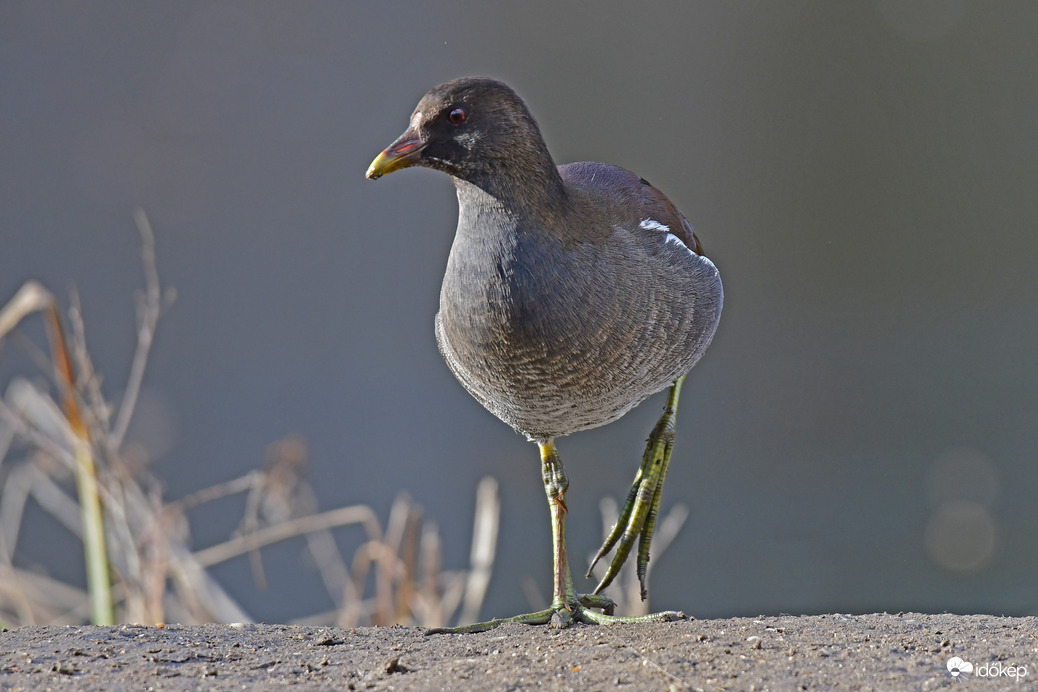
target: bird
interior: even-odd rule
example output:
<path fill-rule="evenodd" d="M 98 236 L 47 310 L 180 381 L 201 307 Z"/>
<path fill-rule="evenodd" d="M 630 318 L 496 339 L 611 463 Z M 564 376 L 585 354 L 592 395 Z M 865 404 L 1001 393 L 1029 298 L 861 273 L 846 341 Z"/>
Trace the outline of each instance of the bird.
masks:
<path fill-rule="evenodd" d="M 552 605 L 546 610 L 434 632 L 478 632 L 512 621 L 563 628 L 575 622 L 598 624 L 632 621 L 669 621 L 686 618 L 679 610 L 625 617 L 614 614 L 615 604 L 601 593 L 621 569 L 637 540 L 637 567 L 643 601 L 647 596 L 646 571 L 663 485 L 674 444 L 677 406 L 683 382 L 713 339 L 723 307 L 723 289 L 718 268 L 706 255 L 689 221 L 662 192 L 634 173 L 614 165 L 584 161 L 556 166 L 530 109 L 509 85 L 486 77 L 464 77 L 435 86 L 419 100 L 405 132 L 374 158 L 365 175 L 373 180 L 406 167 L 423 166 L 449 174 L 456 190 L 459 207 L 457 227 L 446 265 L 434 327 L 439 352 L 458 381 L 486 410 L 539 446 L 542 476 L 552 521 L 553 555 Z M 567 477 L 555 442 L 558 437 L 612 423 L 651 395 L 669 389 L 667 404 L 651 434 L 622 512 L 590 566 L 616 548 L 605 574 L 591 594 L 575 593 L 565 541 Z"/>

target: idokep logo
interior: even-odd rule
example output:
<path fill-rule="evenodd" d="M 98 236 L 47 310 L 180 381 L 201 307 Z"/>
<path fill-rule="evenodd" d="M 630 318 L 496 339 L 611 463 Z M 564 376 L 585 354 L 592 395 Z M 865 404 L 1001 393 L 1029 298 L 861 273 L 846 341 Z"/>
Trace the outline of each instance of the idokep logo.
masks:
<path fill-rule="evenodd" d="M 1003 677 L 1012 678 L 1019 683 L 1028 673 L 1027 666 L 1019 666 L 1005 665 L 999 661 L 975 665 L 958 657 L 953 657 L 947 661 L 946 667 L 953 677 L 961 679 L 971 674 L 978 678 L 999 678 Z"/>
<path fill-rule="evenodd" d="M 969 674 L 973 672 L 973 665 L 970 663 L 958 657 L 953 657 L 947 661 L 947 668 L 951 675 L 957 678 L 961 675 Z"/>

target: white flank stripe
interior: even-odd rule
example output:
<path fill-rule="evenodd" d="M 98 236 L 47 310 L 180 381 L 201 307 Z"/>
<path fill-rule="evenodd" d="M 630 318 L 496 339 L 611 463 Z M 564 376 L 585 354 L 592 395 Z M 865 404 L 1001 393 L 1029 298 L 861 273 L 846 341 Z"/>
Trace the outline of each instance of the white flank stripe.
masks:
<path fill-rule="evenodd" d="M 687 245 L 678 237 L 674 234 L 670 232 L 669 226 L 648 218 L 643 220 L 639 223 L 639 227 L 645 230 L 657 230 L 666 233 L 665 243 L 674 243 L 687 250 Z"/>
<path fill-rule="evenodd" d="M 639 227 L 645 230 L 657 230 L 669 233 L 670 231 L 669 227 L 652 219 L 646 218 L 640 222 Z"/>

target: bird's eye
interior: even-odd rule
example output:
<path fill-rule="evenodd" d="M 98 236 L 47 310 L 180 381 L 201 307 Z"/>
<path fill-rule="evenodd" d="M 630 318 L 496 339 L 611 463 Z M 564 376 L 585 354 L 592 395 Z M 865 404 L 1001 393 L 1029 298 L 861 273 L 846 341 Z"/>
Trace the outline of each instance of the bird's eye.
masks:
<path fill-rule="evenodd" d="M 456 108 L 449 112 L 448 118 L 451 123 L 455 124 L 459 124 L 465 121 L 467 116 L 465 111 L 460 108 Z"/>

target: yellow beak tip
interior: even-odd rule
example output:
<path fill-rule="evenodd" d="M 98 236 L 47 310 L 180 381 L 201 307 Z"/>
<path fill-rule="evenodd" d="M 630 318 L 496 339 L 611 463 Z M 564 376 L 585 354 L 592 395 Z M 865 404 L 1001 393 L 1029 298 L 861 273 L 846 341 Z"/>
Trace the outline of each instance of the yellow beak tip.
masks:
<path fill-rule="evenodd" d="M 419 135 L 409 129 L 387 148 L 377 155 L 368 168 L 365 175 L 367 179 L 375 180 L 385 175 L 420 163 L 420 152 L 425 148 L 425 143 Z"/>
<path fill-rule="evenodd" d="M 378 179 L 391 170 L 388 171 L 390 160 L 384 151 L 375 158 L 369 166 L 365 174 L 365 178 L 372 180 Z"/>

